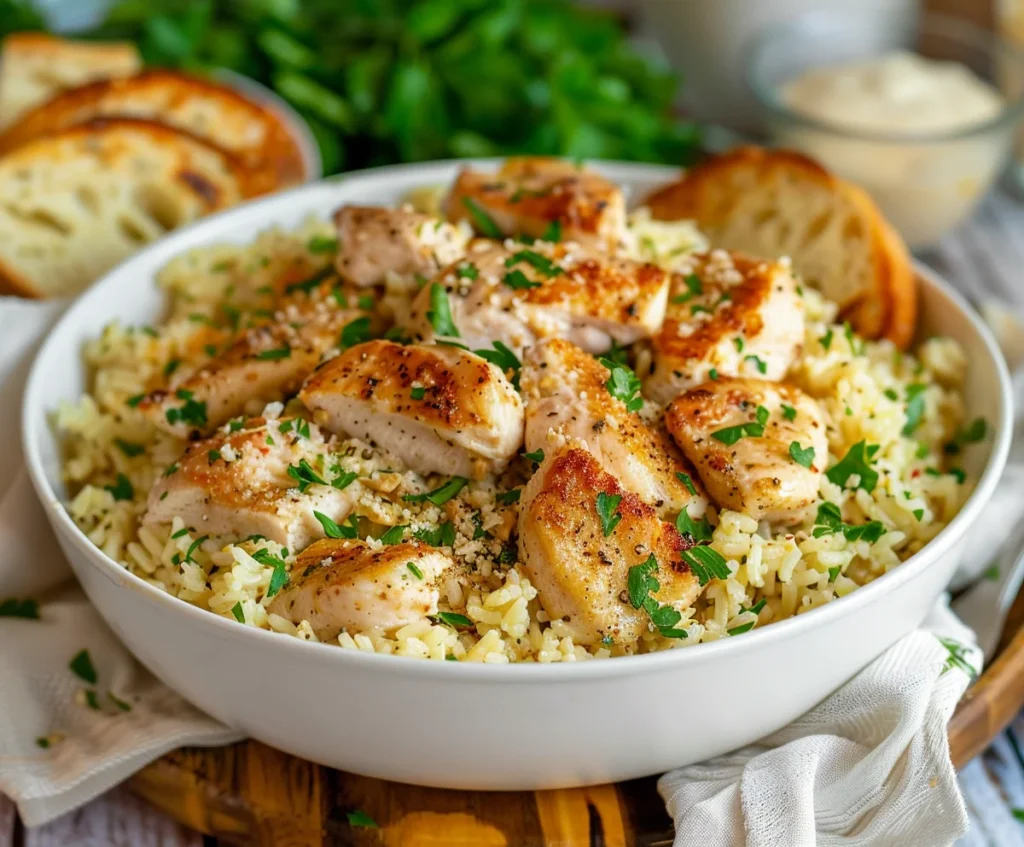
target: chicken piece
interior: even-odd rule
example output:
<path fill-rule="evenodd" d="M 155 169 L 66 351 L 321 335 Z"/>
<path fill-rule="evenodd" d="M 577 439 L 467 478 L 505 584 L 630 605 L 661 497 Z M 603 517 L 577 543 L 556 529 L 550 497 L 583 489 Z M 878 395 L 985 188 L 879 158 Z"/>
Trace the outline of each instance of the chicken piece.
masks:
<path fill-rule="evenodd" d="M 590 645 L 610 636 L 620 645 L 635 641 L 651 625 L 648 611 L 633 608 L 628 593 L 629 568 L 646 563 L 652 554 L 657 562 L 658 591 L 652 595 L 659 605 L 667 605 L 680 612 L 690 607 L 701 588 L 680 554 L 691 546 L 670 523 L 662 522 L 653 508 L 622 487 L 583 446 L 571 442 L 548 457 L 523 490 L 518 528 L 521 567 L 538 591 L 539 602 L 551 619 L 565 621 L 576 643 Z M 598 494 L 621 498 L 613 511 L 621 518 L 606 535 L 598 511 Z"/>
<path fill-rule="evenodd" d="M 383 283 L 388 272 L 411 279 L 418 275 L 429 277 L 464 255 L 469 232 L 457 226 L 405 208 L 393 209 L 378 207 L 344 206 L 334 214 L 339 238 L 336 269 L 341 277 L 359 286 L 370 286 Z"/>
<path fill-rule="evenodd" d="M 456 567 L 451 558 L 439 549 L 417 542 L 400 543 L 375 549 L 362 540 L 322 539 L 307 547 L 296 559 L 292 567 L 290 583 L 274 599 L 267 610 L 297 624 L 307 620 L 320 640 L 335 639 L 342 630 L 364 631 L 373 628 L 390 631 L 421 620 L 436 613 L 440 582 L 444 574 Z"/>
<path fill-rule="evenodd" d="M 526 350 L 521 376 L 521 387 L 526 403 L 525 445 L 528 451 L 547 450 L 560 436 L 584 442 L 606 472 L 615 477 L 622 486 L 656 509 L 662 518 L 674 517 L 685 507 L 694 519 L 703 516 L 708 503 L 694 471 L 664 431 L 650 424 L 608 390 L 610 372 L 603 364 L 571 343 L 560 339 L 551 339 Z M 692 495 L 681 473 L 697 493 Z"/>
<path fill-rule="evenodd" d="M 560 159 L 541 157 L 514 157 L 508 159 L 496 174 L 478 172 L 465 168 L 455 181 L 445 205 L 450 221 L 469 220 L 482 235 L 496 237 L 489 226 L 481 224 L 481 216 L 488 217 L 504 236 L 525 235 L 536 238 L 552 236 L 551 227 L 558 229 L 561 240 L 613 250 L 624 238 L 626 227 L 625 199 L 619 187 L 593 172 Z"/>
<path fill-rule="evenodd" d="M 761 376 L 770 380 L 781 380 L 800 352 L 804 337 L 804 304 L 788 265 L 781 262 L 756 259 L 719 250 L 693 257 L 692 271 L 675 275 L 664 325 L 652 340 L 652 365 L 644 370 L 644 394 L 658 404 L 667 404 L 682 391 L 711 379 L 713 370 L 720 376 Z"/>
<path fill-rule="evenodd" d="M 438 323 L 435 307 L 442 286 L 459 338 L 472 349 L 489 348 L 494 341 L 500 341 L 518 354 L 541 338 L 556 336 L 566 338 L 591 353 L 606 352 L 615 342 L 624 346 L 655 333 L 664 319 L 670 274 L 654 265 L 616 258 L 564 244 L 538 244 L 518 249 L 484 243 L 461 262 L 446 269 L 421 291 L 410 309 L 409 330 L 427 340 L 439 335 L 451 335 L 451 331 Z"/>
<path fill-rule="evenodd" d="M 499 368 L 473 353 L 451 346 L 402 345 L 383 339 L 354 346 L 325 364 L 310 377 L 300 393 L 301 400 L 312 410 L 316 421 L 333 432 L 344 433 L 378 445 L 402 461 L 404 465 L 422 474 L 433 472 L 477 478 L 503 469 L 522 443 L 524 414 L 520 397 Z"/>
<path fill-rule="evenodd" d="M 277 312 L 274 322 L 247 330 L 232 345 L 187 377 L 171 383 L 168 388 L 151 391 L 138 406 L 156 426 L 180 438 L 207 434 L 233 417 L 244 414 L 259 414 L 267 403 L 284 399 L 298 390 L 304 380 L 315 368 L 325 352 L 338 345 L 342 327 L 361 316 L 358 310 L 340 309 L 327 302 L 313 304 L 303 311 L 293 307 Z"/>
<path fill-rule="evenodd" d="M 339 468 L 325 469 L 321 457 L 327 448 L 317 427 L 302 423 L 295 421 L 268 422 L 255 418 L 248 426 L 192 444 L 155 484 L 149 495 L 144 523 L 169 523 L 177 515 L 194 531 L 229 541 L 243 539 L 256 533 L 296 551 L 325 534 L 313 511 L 320 512 L 336 522 L 342 522 L 351 511 L 360 487 L 356 482 L 342 490 L 327 484 L 342 473 Z"/>
<path fill-rule="evenodd" d="M 828 459 L 826 424 L 822 410 L 814 400 L 793 386 L 752 379 L 724 379 L 699 385 L 678 397 L 666 410 L 665 421 L 674 440 L 695 466 L 711 497 L 720 506 L 747 514 L 759 520 L 788 521 L 798 519 L 817 497 L 820 479 Z"/>

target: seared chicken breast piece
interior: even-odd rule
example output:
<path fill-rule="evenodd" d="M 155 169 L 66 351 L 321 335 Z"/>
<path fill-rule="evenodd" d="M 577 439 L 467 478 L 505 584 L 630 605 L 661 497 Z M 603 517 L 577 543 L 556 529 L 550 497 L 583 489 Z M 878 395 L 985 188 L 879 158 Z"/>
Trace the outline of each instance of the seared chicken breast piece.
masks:
<path fill-rule="evenodd" d="M 543 237 L 611 249 L 622 241 L 626 231 L 626 214 L 624 197 L 619 187 L 593 172 L 562 160 L 544 157 L 514 157 L 508 159 L 497 173 L 483 173 L 464 168 L 457 178 L 445 203 L 447 216 L 453 221 L 466 220 L 472 223 L 480 234 L 489 237 L 523 235 L 539 238 Z M 497 227 L 496 233 L 486 223 L 486 218 Z"/>
<path fill-rule="evenodd" d="M 327 351 L 338 346 L 340 334 L 345 325 L 359 317 L 361 311 L 337 308 L 329 303 L 315 303 L 301 310 L 293 306 L 277 312 L 273 322 L 246 330 L 232 345 L 187 377 L 148 394 L 138 406 L 156 426 L 178 437 L 208 434 L 234 416 L 259 414 L 267 403 L 282 400 L 296 392 Z"/>
<path fill-rule="evenodd" d="M 336 522 L 342 522 L 352 509 L 358 482 L 342 490 L 327 484 L 331 473 L 319 466 L 318 455 L 325 445 L 317 427 L 301 424 L 309 436 L 299 435 L 295 420 L 269 424 L 258 418 L 242 429 L 217 435 L 191 445 L 177 462 L 171 465 L 150 491 L 144 523 L 168 523 L 177 515 L 196 532 L 228 540 L 239 540 L 255 534 L 276 541 L 294 552 L 325 533 L 313 512 L 320 512 Z M 323 483 L 298 481 L 312 479 L 303 469 L 303 462 Z"/>
<path fill-rule="evenodd" d="M 299 397 L 313 411 L 314 419 L 332 432 L 348 434 L 383 448 L 411 469 L 424 474 L 433 472 L 477 478 L 503 469 L 522 443 L 524 410 L 518 394 L 497 366 L 470 352 L 451 346 L 402 345 L 382 339 L 352 347 L 319 368 L 307 381 Z"/>
<path fill-rule="evenodd" d="M 453 224 L 407 209 L 393 209 L 381 207 L 344 206 L 334 214 L 338 235 L 338 249 L 335 268 L 341 277 L 359 286 L 369 286 L 383 283 L 388 272 L 409 278 L 419 275 L 429 278 L 464 254 L 469 234 Z"/>
<path fill-rule="evenodd" d="M 423 339 L 453 335 L 452 329 L 437 320 L 438 299 L 445 301 L 460 340 L 472 349 L 489 348 L 498 340 L 518 354 L 541 338 L 557 336 L 566 338 L 591 353 L 608 351 L 614 342 L 625 345 L 655 334 L 663 321 L 668 294 L 669 274 L 656 266 L 608 256 L 568 244 L 536 244 L 530 247 L 481 243 L 460 262 L 442 272 L 418 294 L 410 310 L 409 329 Z"/>
<path fill-rule="evenodd" d="M 630 411 L 625 401 L 612 395 L 608 388 L 611 372 L 599 361 L 571 343 L 560 339 L 550 339 L 526 350 L 521 373 L 521 386 L 526 405 L 525 445 L 528 451 L 547 450 L 566 438 L 584 442 L 606 472 L 615 477 L 622 486 L 656 509 L 661 517 L 674 517 L 684 508 L 696 519 L 704 514 L 707 504 L 695 472 L 665 432 L 644 420 L 637 411 Z M 640 403 L 637 392 L 632 402 Z"/>
<path fill-rule="evenodd" d="M 787 264 L 717 250 L 692 257 L 692 270 L 674 276 L 665 322 L 651 342 L 652 362 L 642 375 L 646 397 L 665 405 L 684 390 L 707 381 L 714 375 L 762 377 L 774 381 L 782 379 L 800 352 L 804 337 L 804 303 Z"/>
<path fill-rule="evenodd" d="M 667 605 L 680 612 L 690 607 L 700 592 L 699 582 L 680 556 L 690 546 L 671 524 L 661 521 L 654 508 L 642 502 L 638 496 L 623 489 L 590 452 L 578 444 L 570 443 L 548 457 L 523 490 L 518 527 L 521 568 L 537 589 L 539 602 L 552 620 L 562 620 L 578 644 L 592 645 L 610 637 L 619 645 L 635 641 L 652 625 L 647 610 L 634 608 L 629 598 L 629 569 L 655 559 L 657 569 L 652 573 L 660 587 L 652 595 L 659 605 Z M 602 505 L 614 507 L 611 530 L 598 513 Z"/>
<path fill-rule="evenodd" d="M 695 466 L 710 495 L 719 506 L 748 514 L 758 520 L 783 521 L 798 519 L 817 497 L 820 479 L 828 461 L 827 425 L 817 402 L 793 386 L 752 379 L 721 379 L 692 388 L 673 401 L 666 411 L 665 420 L 672 437 Z"/>
<path fill-rule="evenodd" d="M 335 639 L 342 630 L 364 631 L 374 628 L 390 631 L 421 620 L 437 612 L 438 586 L 444 574 L 456 566 L 451 558 L 441 550 L 418 542 L 399 543 L 375 549 L 364 541 L 322 539 L 308 546 L 296 559 L 292 567 L 289 584 L 274 598 L 267 610 L 296 624 L 307 620 L 320 640 Z"/>

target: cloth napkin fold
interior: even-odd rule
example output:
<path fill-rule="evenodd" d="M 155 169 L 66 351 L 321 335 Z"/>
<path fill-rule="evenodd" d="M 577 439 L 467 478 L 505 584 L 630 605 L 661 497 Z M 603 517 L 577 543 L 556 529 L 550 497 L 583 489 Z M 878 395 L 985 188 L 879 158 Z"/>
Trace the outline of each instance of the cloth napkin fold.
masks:
<path fill-rule="evenodd" d="M 898 844 L 902 847 L 929 847 L 953 841 L 966 828 L 966 817 L 949 758 L 944 727 L 969 679 L 963 663 L 980 667 L 980 657 L 968 647 L 954 648 L 958 661 L 928 628 L 969 646 L 972 637 L 941 604 L 923 629 L 912 633 L 804 717 L 758 744 L 713 761 L 666 774 L 658 785 L 678 828 L 675 845 L 841 845 Z M 23 468 L 18 425 L 0 417 L 0 599 L 31 596 L 39 601 L 40 621 L 0 617 L 0 790 L 14 799 L 27 826 L 39 825 L 94 798 L 169 750 L 185 745 L 214 746 L 239 740 L 240 734 L 204 715 L 153 678 L 116 639 L 73 581 L 47 526 Z M 0 401 L 7 410 L 18 410 L 31 353 L 62 307 L 0 298 Z M 68 669 L 72 657 L 87 648 L 96 672 L 96 683 L 88 683 Z"/>

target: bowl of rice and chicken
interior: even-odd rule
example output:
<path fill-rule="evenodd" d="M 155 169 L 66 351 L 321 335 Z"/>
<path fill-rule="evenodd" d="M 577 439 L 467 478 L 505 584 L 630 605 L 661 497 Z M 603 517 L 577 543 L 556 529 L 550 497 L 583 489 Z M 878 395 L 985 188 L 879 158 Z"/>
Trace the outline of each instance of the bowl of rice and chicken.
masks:
<path fill-rule="evenodd" d="M 49 337 L 33 367 L 24 408 L 25 448 L 33 480 L 75 573 L 110 626 L 154 674 L 208 713 L 274 746 L 326 764 L 384 778 L 448 787 L 531 789 L 631 778 L 717 755 L 770 732 L 804 712 L 920 621 L 957 566 L 970 522 L 989 499 L 1008 450 L 1010 406 L 1006 368 L 982 323 L 945 283 L 918 267 L 918 330 L 911 350 L 859 335 L 834 304 L 788 262 L 713 247 L 693 222 L 654 220 L 641 198 L 676 175 L 662 167 L 517 159 L 383 168 L 318 183 L 235 209 L 172 235 L 123 264 L 80 298 Z"/>

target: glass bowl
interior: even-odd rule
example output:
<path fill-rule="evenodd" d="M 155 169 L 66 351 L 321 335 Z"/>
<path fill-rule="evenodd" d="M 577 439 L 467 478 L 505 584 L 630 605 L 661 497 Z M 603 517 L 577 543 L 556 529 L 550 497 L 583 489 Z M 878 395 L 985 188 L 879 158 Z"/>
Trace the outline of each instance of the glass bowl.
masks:
<path fill-rule="evenodd" d="M 963 21 L 939 15 L 879 10 L 849 11 L 830 10 L 807 13 L 767 28 L 752 41 L 746 58 L 745 78 L 761 107 L 773 144 L 802 151 L 833 171 L 866 188 L 913 249 L 931 245 L 972 211 L 1004 166 L 1024 110 L 1024 60 L 1019 49 L 990 32 Z M 949 131 L 901 131 L 882 133 L 828 123 L 798 111 L 783 101 L 782 87 L 808 70 L 866 60 L 898 51 L 912 52 L 927 58 L 961 63 L 996 89 L 1004 99 L 1001 111 L 994 117 Z"/>

